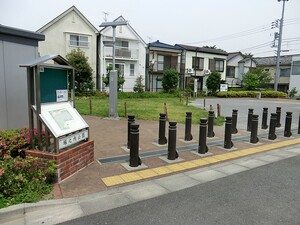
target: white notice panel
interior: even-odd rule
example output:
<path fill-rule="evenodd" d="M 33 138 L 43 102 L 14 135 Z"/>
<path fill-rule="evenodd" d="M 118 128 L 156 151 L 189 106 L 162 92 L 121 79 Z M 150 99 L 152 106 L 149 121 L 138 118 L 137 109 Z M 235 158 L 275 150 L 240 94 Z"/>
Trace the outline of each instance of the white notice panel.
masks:
<path fill-rule="evenodd" d="M 75 108 L 73 108 L 69 102 L 62 102 L 60 103 L 56 103 L 42 104 L 41 109 L 41 113 L 40 117 L 51 131 L 56 138 L 62 136 L 81 130 L 85 128 L 88 128 L 88 124 L 84 121 L 80 114 L 79 114 Z"/>

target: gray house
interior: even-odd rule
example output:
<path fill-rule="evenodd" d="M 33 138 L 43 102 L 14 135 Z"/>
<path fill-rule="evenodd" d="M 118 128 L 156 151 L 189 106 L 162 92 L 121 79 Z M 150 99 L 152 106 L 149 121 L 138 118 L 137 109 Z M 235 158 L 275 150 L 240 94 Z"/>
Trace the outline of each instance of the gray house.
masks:
<path fill-rule="evenodd" d="M 0 25 L 0 107 L 0 129 L 7 129 L 28 127 L 28 107 L 27 82 L 26 69 L 18 67 L 21 64 L 30 61 L 38 57 L 38 41 L 42 41 L 45 40 L 44 35 L 33 32 Z"/>

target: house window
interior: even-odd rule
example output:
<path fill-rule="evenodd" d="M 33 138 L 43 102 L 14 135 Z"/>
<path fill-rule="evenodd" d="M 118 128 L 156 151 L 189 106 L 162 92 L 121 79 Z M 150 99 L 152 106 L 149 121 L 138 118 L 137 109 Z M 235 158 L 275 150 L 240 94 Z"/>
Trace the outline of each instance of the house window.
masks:
<path fill-rule="evenodd" d="M 292 73 L 290 74 L 295 75 L 300 75 L 300 61 L 293 61 L 292 66 Z"/>
<path fill-rule="evenodd" d="M 235 76 L 235 67 L 233 66 L 227 66 L 226 73 L 226 77 L 230 78 L 234 78 Z"/>
<path fill-rule="evenodd" d="M 203 70 L 204 66 L 204 58 L 197 57 L 193 57 L 192 60 L 192 68 L 196 70 Z"/>
<path fill-rule="evenodd" d="M 134 64 L 130 64 L 130 76 L 134 76 Z"/>
<path fill-rule="evenodd" d="M 76 35 L 70 35 L 70 46 L 79 47 L 89 47 L 89 45 L 88 36 Z"/>
<path fill-rule="evenodd" d="M 215 71 L 222 72 L 224 71 L 224 60 L 215 60 Z"/>
<path fill-rule="evenodd" d="M 282 68 L 284 69 L 280 69 L 280 77 L 289 77 L 290 75 L 290 73 L 291 69 L 289 68 Z"/>
<path fill-rule="evenodd" d="M 124 76 L 124 64 L 115 64 L 115 68 L 118 72 L 118 76 Z M 112 66 L 112 64 L 109 64 L 109 66 Z"/>
<path fill-rule="evenodd" d="M 157 70 L 159 71 L 163 71 L 164 69 L 164 56 L 162 55 L 158 55 L 157 60 Z"/>
<path fill-rule="evenodd" d="M 129 42 L 127 41 L 122 40 L 118 39 L 120 40 L 117 39 L 115 43 L 116 47 L 124 48 L 128 48 L 129 46 Z"/>

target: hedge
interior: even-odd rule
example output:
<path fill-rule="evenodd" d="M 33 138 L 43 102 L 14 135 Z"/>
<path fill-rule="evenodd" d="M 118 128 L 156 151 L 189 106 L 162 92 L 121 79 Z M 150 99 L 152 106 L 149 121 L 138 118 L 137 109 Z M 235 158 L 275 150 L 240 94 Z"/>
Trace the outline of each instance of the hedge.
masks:
<path fill-rule="evenodd" d="M 261 93 L 261 97 L 264 98 L 286 98 L 287 96 L 287 94 L 283 92 L 278 91 L 274 91 L 270 90 L 269 91 L 237 91 L 219 92 L 217 93 L 217 97 L 226 98 L 244 97 L 256 97 L 256 94 L 259 92 Z"/>

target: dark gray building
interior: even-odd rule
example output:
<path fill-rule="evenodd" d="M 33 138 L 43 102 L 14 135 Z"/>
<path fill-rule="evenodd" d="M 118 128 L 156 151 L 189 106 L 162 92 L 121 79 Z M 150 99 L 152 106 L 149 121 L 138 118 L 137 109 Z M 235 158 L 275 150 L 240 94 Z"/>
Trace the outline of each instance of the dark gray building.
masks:
<path fill-rule="evenodd" d="M 0 25 L 0 129 L 7 129 L 28 127 L 28 110 L 27 103 L 28 105 L 27 84 L 27 75 L 26 68 L 20 68 L 19 65 L 33 60 L 38 57 L 38 41 L 45 41 L 45 35 L 33 32 Z"/>

